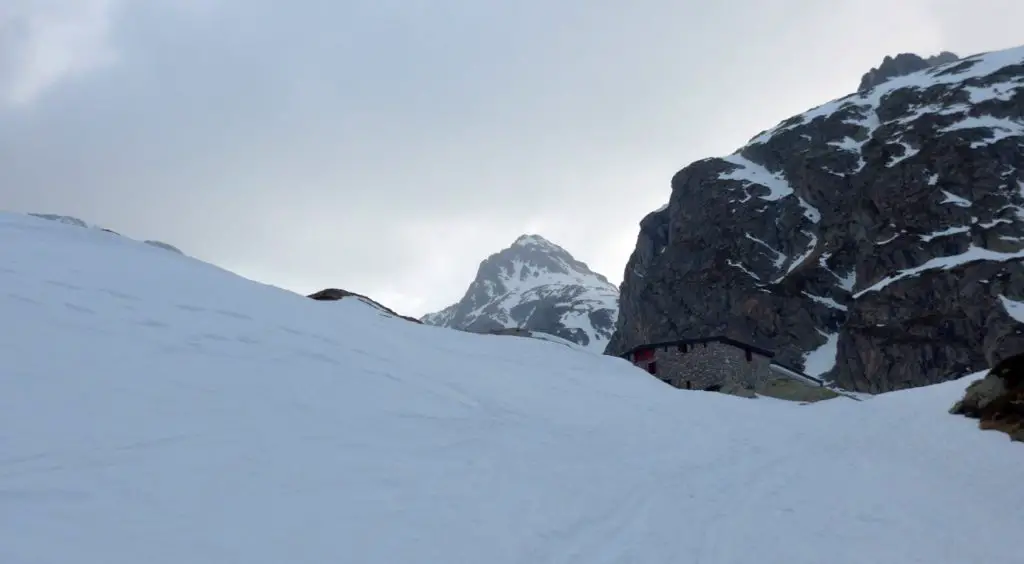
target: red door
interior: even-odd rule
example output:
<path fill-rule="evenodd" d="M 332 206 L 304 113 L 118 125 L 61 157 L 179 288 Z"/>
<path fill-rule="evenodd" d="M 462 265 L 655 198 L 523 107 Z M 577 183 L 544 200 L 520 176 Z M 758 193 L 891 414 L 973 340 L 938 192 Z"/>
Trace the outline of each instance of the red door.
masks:
<path fill-rule="evenodd" d="M 654 356 L 654 349 L 646 349 L 637 351 L 634 356 L 634 360 L 637 364 L 653 360 Z"/>

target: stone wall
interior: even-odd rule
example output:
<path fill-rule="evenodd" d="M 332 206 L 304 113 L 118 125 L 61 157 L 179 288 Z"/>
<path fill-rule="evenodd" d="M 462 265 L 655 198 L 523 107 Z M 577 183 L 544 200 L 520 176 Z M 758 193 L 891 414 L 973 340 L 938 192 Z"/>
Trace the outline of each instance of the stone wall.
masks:
<path fill-rule="evenodd" d="M 657 350 L 654 357 L 657 377 L 678 388 L 706 389 L 716 385 L 724 392 L 750 396 L 754 390 L 762 388 L 769 380 L 779 378 L 769 369 L 770 359 L 757 353 L 750 353 L 750 360 L 746 350 L 725 343 L 713 342 L 687 345 L 681 349 L 675 346 Z M 646 363 L 639 363 L 641 367 L 646 368 Z"/>

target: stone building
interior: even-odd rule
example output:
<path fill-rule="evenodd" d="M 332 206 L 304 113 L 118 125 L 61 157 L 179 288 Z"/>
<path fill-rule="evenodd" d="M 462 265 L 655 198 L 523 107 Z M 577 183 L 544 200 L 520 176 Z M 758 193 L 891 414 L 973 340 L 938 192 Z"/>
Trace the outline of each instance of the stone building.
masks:
<path fill-rule="evenodd" d="M 788 367 L 774 363 L 773 352 L 723 336 L 680 340 L 642 345 L 620 355 L 675 388 L 714 391 L 749 397 L 757 395 L 786 395 L 785 399 L 812 401 L 836 396 L 820 380 Z"/>

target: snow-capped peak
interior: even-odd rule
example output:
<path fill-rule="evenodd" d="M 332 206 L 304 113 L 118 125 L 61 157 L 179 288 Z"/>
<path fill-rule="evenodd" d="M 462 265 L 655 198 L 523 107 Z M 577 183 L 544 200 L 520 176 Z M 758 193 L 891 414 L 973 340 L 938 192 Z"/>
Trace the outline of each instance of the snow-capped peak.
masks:
<path fill-rule="evenodd" d="M 594 272 L 584 263 L 575 259 L 568 251 L 538 235 L 522 235 L 511 246 L 493 255 L 482 263 L 477 276 L 477 280 L 484 279 L 500 283 L 506 291 L 524 291 L 534 287 L 550 284 L 574 284 L 616 288 L 603 276 Z"/>
<path fill-rule="evenodd" d="M 508 247 L 484 260 L 462 300 L 440 312 L 423 316 L 424 323 L 475 331 L 489 331 L 516 327 L 550 333 L 602 352 L 617 315 L 618 288 L 601 275 L 593 271 L 584 263 L 575 259 L 568 251 L 539 235 L 529 234 L 519 237 Z"/>
<path fill-rule="evenodd" d="M 529 247 L 533 246 L 551 248 L 562 250 L 560 249 L 562 248 L 541 236 L 536 234 L 524 234 L 517 238 L 512 245 L 512 247 Z"/>

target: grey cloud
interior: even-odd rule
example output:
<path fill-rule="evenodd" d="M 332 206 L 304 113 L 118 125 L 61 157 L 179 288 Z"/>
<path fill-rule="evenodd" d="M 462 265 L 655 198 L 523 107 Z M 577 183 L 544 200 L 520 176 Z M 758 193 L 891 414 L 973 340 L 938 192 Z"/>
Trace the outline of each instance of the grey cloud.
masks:
<path fill-rule="evenodd" d="M 960 8 L 945 2 L 811 1 L 703 3 L 670 1 L 524 0 L 513 2 L 379 0 L 371 2 L 237 0 L 176 2 L 112 3 L 108 41 L 117 61 L 54 83 L 28 106 L 0 111 L 0 208 L 73 214 L 143 238 L 163 239 L 196 256 L 264 281 L 307 292 L 330 284 L 369 294 L 402 311 L 420 313 L 457 300 L 480 260 L 526 231 L 540 231 L 616 282 L 631 249 L 640 217 L 667 199 L 669 177 L 689 161 L 732 151 L 757 132 L 798 111 L 853 90 L 862 73 L 895 51 L 978 50 L 1012 45 L 1014 36 L 949 31 Z M 978 23 L 1009 19 L 1006 11 Z"/>
<path fill-rule="evenodd" d="M 27 104 L 38 95 L 63 79 L 81 74 L 114 62 L 115 56 L 107 41 L 115 0 L 6 0 L 0 12 L 0 105 L 19 106 Z"/>

